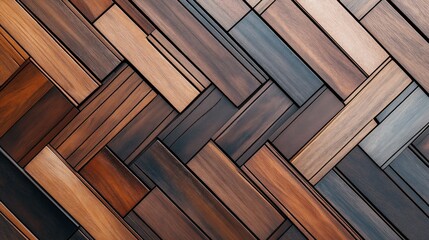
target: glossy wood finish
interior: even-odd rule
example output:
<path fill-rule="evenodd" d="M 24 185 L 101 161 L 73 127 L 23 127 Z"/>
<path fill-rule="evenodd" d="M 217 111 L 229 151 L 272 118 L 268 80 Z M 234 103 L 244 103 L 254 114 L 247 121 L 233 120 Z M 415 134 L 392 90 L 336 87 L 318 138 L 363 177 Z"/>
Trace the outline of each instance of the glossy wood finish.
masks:
<path fill-rule="evenodd" d="M 67 211 L 96 239 L 136 239 L 131 233 L 106 206 L 103 205 L 100 201 L 65 164 L 61 158 L 49 147 L 45 147 L 24 169 Z M 61 188 L 61 192 L 56 190 Z"/>
<path fill-rule="evenodd" d="M 53 79 L 71 99 L 75 103 L 80 103 L 98 87 L 97 81 L 93 80 L 60 46 L 18 3 L 12 0 L 0 1 L 0 21 L 2 25 L 10 34 L 34 59 Z"/>
<path fill-rule="evenodd" d="M 429 20 L 427 17 L 426 13 L 429 12 L 429 2 L 428 2 L 424 0 L 417 0 L 413 1 L 409 0 L 392 0 L 391 2 L 397 7 L 398 7 L 401 12 L 409 19 L 410 19 L 412 23 L 416 25 L 419 30 L 428 38 L 429 36 Z"/>
<path fill-rule="evenodd" d="M 364 81 L 365 77 L 363 73 L 340 51 L 330 39 L 323 34 L 323 33 L 292 1 L 286 0 L 277 0 L 262 14 L 262 18 L 268 22 L 273 28 L 308 64 L 328 85 L 332 87 L 335 92 L 344 100 Z"/>
<path fill-rule="evenodd" d="M 117 6 L 113 6 L 94 23 L 97 29 L 103 33 L 119 50 L 145 77 L 153 86 L 163 94 L 176 109 L 180 112 L 199 94 L 198 90 L 179 73 L 171 64 L 167 62 L 157 50 L 147 41 L 146 36 L 125 14 Z M 178 91 L 182 94 L 177 94 Z"/>
<path fill-rule="evenodd" d="M 426 57 L 429 53 L 429 45 L 427 41 L 413 29 L 399 13 L 395 11 L 393 7 L 387 2 L 382 0 L 361 22 L 364 26 L 385 48 L 416 80 L 427 92 L 429 89 L 429 79 L 428 81 L 429 69 L 426 67 L 429 66 L 429 58 Z"/>
<path fill-rule="evenodd" d="M 380 0 L 340 0 L 341 3 L 359 20 L 367 14 Z"/>
<path fill-rule="evenodd" d="M 102 13 L 106 11 L 113 3 L 112 0 L 102 0 L 100 1 L 90 2 L 83 0 L 70 0 L 71 3 L 87 18 L 90 22 L 94 22 L 98 17 L 102 15 Z"/>
<path fill-rule="evenodd" d="M 226 238 L 249 239 L 255 239 L 252 235 L 217 199 L 214 195 L 210 193 L 198 179 L 177 159 L 157 140 L 141 155 L 137 159 L 136 165 L 150 178 L 154 181 L 163 192 L 208 235 L 209 238 Z"/>
<path fill-rule="evenodd" d="M 239 0 L 212 0 L 214 1 L 196 0 L 215 20 L 219 22 L 219 23 L 224 29 L 229 30 L 234 25 L 243 17 L 250 10 L 245 3 Z"/>
<path fill-rule="evenodd" d="M 147 193 L 149 191 L 107 148 L 103 148 L 100 152 L 91 159 L 79 172 L 85 180 L 93 186 L 109 203 L 123 218 Z"/>
<path fill-rule="evenodd" d="M 193 17 L 179 2 L 175 1 L 161 0 L 150 0 L 146 1 L 136 0 L 136 4 L 160 29 L 165 35 L 175 43 L 178 48 L 182 50 L 185 55 L 205 73 L 210 80 L 237 106 L 239 105 L 253 93 L 259 85 L 259 83 L 220 43 L 199 23 Z M 187 36 L 195 36 L 190 38 Z"/>

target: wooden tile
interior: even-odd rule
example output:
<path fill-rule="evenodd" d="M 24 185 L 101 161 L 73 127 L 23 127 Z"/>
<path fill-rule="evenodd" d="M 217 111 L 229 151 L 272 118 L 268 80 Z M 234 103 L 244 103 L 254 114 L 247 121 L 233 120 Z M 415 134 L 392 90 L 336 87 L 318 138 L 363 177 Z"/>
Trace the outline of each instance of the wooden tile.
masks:
<path fill-rule="evenodd" d="M 251 12 L 230 30 L 231 34 L 267 72 L 292 99 L 299 105 L 301 105 L 324 84 L 319 79 L 286 45 L 254 12 Z"/>
<path fill-rule="evenodd" d="M 427 37 L 429 37 L 429 20 L 426 13 L 429 12 L 429 2 L 428 2 L 424 0 L 413 0 L 415 1 L 407 0 L 392 0 L 391 2 L 397 7 L 398 7 L 401 12 L 409 19 L 410 19 L 413 24 L 416 25 L 419 30 Z"/>
<path fill-rule="evenodd" d="M 267 21 L 273 28 L 308 64 L 343 100 L 347 98 L 365 79 L 364 75 L 335 45 L 292 1 L 284 0 L 276 0 L 262 15 L 263 19 Z"/>
<path fill-rule="evenodd" d="M 131 211 L 124 219 L 129 225 L 131 227 L 136 231 L 138 235 L 142 237 L 143 239 L 154 240 L 161 240 L 161 239 L 144 221 L 133 211 Z"/>
<path fill-rule="evenodd" d="M 292 226 L 277 240 L 303 240 L 307 239 L 299 230 L 296 226 Z"/>
<path fill-rule="evenodd" d="M 0 214 L 4 216 L 24 237 L 25 235 L 25 239 L 33 240 L 37 240 L 37 239 L 31 231 L 17 218 L 16 217 L 0 200 Z"/>
<path fill-rule="evenodd" d="M 93 240 L 93 238 L 82 229 L 80 229 L 72 235 L 69 239 L 70 240 Z"/>
<path fill-rule="evenodd" d="M 291 100 L 273 83 L 267 82 L 257 95 L 247 105 L 243 107 L 243 111 L 237 112 L 226 125 L 227 127 L 220 130 L 221 134 L 216 138 L 216 142 L 233 160 L 237 160 L 276 120 L 293 104 Z"/>
<path fill-rule="evenodd" d="M 94 22 L 98 17 L 102 15 L 102 13 L 106 11 L 113 3 L 112 0 L 105 0 L 90 2 L 83 0 L 70 0 L 71 3 L 87 18 L 90 22 Z"/>
<path fill-rule="evenodd" d="M 24 63 L 24 59 L 25 60 L 8 40 L 8 39 L 3 36 L 3 31 L 1 31 L 0 34 L 0 88 L 16 70 L 18 70 L 19 66 Z"/>
<path fill-rule="evenodd" d="M 75 103 L 80 103 L 98 87 L 98 83 L 87 74 L 61 47 L 18 3 L 12 0 L 0 1 L 0 21 L 2 25 L 10 34 L 34 59 L 55 82 L 71 99 Z"/>
<path fill-rule="evenodd" d="M 0 158 L 0 189 L 0 200 L 16 217 L 23 224 L 39 239 L 67 239 L 71 234 L 77 230 L 77 226 L 75 222 L 58 207 L 28 176 L 1 151 Z"/>
<path fill-rule="evenodd" d="M 367 15 L 363 18 L 361 22 L 364 26 L 385 48 L 415 79 L 427 92 L 429 89 L 429 69 L 426 67 L 429 66 L 429 58 L 426 57 L 429 53 L 429 45 L 427 41 L 413 29 L 389 3 L 383 0 Z"/>
<path fill-rule="evenodd" d="M 225 30 L 229 30 L 234 25 L 243 17 L 247 14 L 250 10 L 245 3 L 239 0 L 212 0 L 214 1 L 196 0 L 215 20 L 219 22 L 219 23 Z"/>
<path fill-rule="evenodd" d="M 190 219 L 182 212 L 157 188 L 155 188 L 136 206 L 134 210 L 137 214 L 144 221 L 158 234 L 161 239 L 208 239 Z"/>
<path fill-rule="evenodd" d="M 104 148 L 87 163 L 79 172 L 85 180 L 95 188 L 123 218 L 145 195 L 149 191 L 107 148 Z"/>
<path fill-rule="evenodd" d="M 415 82 L 412 82 L 408 87 L 385 108 L 382 112 L 377 115 L 376 120 L 380 123 L 385 119 L 402 103 L 418 86 Z"/>
<path fill-rule="evenodd" d="M 16 228 L 15 227 L 4 215 L 0 213 L 0 230 L 1 228 L 0 234 L 0 238 L 3 239 L 10 239 L 23 240 L 27 238 Z"/>
<path fill-rule="evenodd" d="M 359 20 L 367 14 L 380 0 L 340 0 L 340 1 L 355 17 Z"/>
<path fill-rule="evenodd" d="M 209 238 L 254 239 L 253 235 L 220 203 L 214 195 L 212 195 L 196 177 L 157 140 L 141 155 L 137 158 L 136 164 L 148 177 L 152 179 L 163 192 L 191 219 L 207 234 Z"/>
<path fill-rule="evenodd" d="M 296 175 L 291 169 L 292 167 L 283 162 L 264 145 L 245 165 L 251 172 L 278 200 L 300 223 L 304 224 L 305 228 L 317 239 L 349 239 L 353 238 L 351 234 L 347 230 L 321 202 L 319 198 L 303 183 L 301 178 Z"/>
<path fill-rule="evenodd" d="M 273 143 L 280 152 L 288 159 L 292 158 L 309 140 L 343 108 L 344 104 L 328 89 L 326 89 L 292 122 L 286 126 L 282 132 L 275 139 Z"/>
<path fill-rule="evenodd" d="M 152 46 L 146 38 L 146 34 L 139 29 L 138 26 L 133 23 L 131 19 L 126 16 L 117 6 L 113 6 L 94 23 L 97 29 L 103 33 L 109 41 L 118 48 L 118 49 L 148 80 L 156 89 L 160 91 L 179 112 L 183 111 L 199 93 L 197 89 L 189 82 Z"/>
<path fill-rule="evenodd" d="M 62 159 L 47 146 L 25 167 L 25 170 L 67 211 L 96 239 L 136 239 L 131 233 L 106 206 L 103 205 L 100 201 L 64 163 Z"/>
<path fill-rule="evenodd" d="M 126 0 L 115 0 L 115 3 L 122 8 L 135 23 L 147 34 L 151 34 L 155 29 L 155 28 L 147 17 L 142 14 L 135 6 L 132 1 Z"/>
<path fill-rule="evenodd" d="M 304 0 L 296 0 L 299 4 L 323 29 L 350 57 L 355 63 L 362 68 L 367 75 L 369 75 L 387 59 L 388 55 L 384 50 L 348 12 L 340 3 L 334 0 L 324 0 L 320 1 Z"/>
<path fill-rule="evenodd" d="M 415 135 L 429 123 L 429 97 L 419 88 L 417 88 L 373 131 L 358 145 L 381 167 L 389 163 L 390 163 L 394 154 L 410 141 L 414 135 Z"/>
<path fill-rule="evenodd" d="M 260 0 L 246 0 L 246 1 L 252 8 L 256 6 L 258 4 Z"/>
<path fill-rule="evenodd" d="M 300 151 L 291 161 L 294 166 L 309 180 L 327 164 L 340 150 L 380 112 L 403 90 L 409 85 L 411 81 L 408 77 L 394 62 L 391 62 L 379 73 L 367 80 L 371 81 L 356 95 L 351 102 L 340 111 L 329 124 Z"/>
<path fill-rule="evenodd" d="M 382 170 L 378 168 L 376 164 L 359 148 L 356 148 L 345 158 L 337 165 L 342 174 L 352 183 L 354 187 L 358 190 L 392 223 L 404 234 L 406 238 L 413 239 L 418 239 L 428 235 L 428 228 L 429 220 L 419 208 L 396 186 Z"/>
<path fill-rule="evenodd" d="M 259 85 L 258 81 L 218 42 L 215 39 L 180 3 L 176 1 L 160 0 L 162 1 L 154 0 L 145 1 L 137 0 L 135 3 L 159 28 L 193 63 L 197 65 L 216 86 L 237 106 L 239 105 L 253 93 Z M 195 36 L 191 38 L 188 36 Z"/>
<path fill-rule="evenodd" d="M 252 186 L 243 176 L 240 170 L 233 163 L 213 142 L 210 142 L 187 164 L 194 173 L 212 190 L 229 209 L 236 214 L 238 218 L 242 220 L 259 239 L 267 239 L 281 223 L 284 219 Z"/>

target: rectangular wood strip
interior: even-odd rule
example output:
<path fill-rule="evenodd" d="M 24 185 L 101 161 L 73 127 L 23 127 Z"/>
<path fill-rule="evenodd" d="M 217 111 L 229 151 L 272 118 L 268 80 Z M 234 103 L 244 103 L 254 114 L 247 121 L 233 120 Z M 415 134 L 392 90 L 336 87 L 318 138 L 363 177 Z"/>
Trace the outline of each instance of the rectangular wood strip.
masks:
<path fill-rule="evenodd" d="M 381 113 L 377 115 L 376 119 L 378 123 L 380 123 L 385 119 L 402 103 L 418 86 L 416 83 L 416 82 L 413 81 L 409 86 L 384 109 Z"/>
<path fill-rule="evenodd" d="M 178 1 L 160 0 L 136 0 L 135 3 L 159 28 L 193 63 L 197 65 L 206 76 L 237 106 L 238 106 L 254 92 L 259 85 L 258 80 L 254 77 L 218 42 Z M 195 36 L 191 38 L 188 36 Z"/>
<path fill-rule="evenodd" d="M 426 36 L 426 40 L 429 36 L 429 20 L 426 13 L 429 12 L 429 2 L 424 0 L 392 0 L 391 2 L 397 7 L 398 7 L 401 12 L 409 19 L 413 22 L 413 24 Z"/>
<path fill-rule="evenodd" d="M 25 237 L 25 239 L 33 240 L 37 240 L 37 239 L 34 235 L 10 210 L 0 201 L 0 213 L 10 222 L 14 225 L 14 227 L 18 229 Z"/>
<path fill-rule="evenodd" d="M 91 2 L 84 0 L 70 0 L 70 1 L 90 22 L 94 22 L 98 17 L 102 15 L 102 13 L 106 11 L 113 3 L 112 0 L 105 0 L 91 1 Z"/>
<path fill-rule="evenodd" d="M 131 211 L 124 219 L 137 233 L 140 236 L 144 239 L 155 240 L 161 240 L 161 239 L 145 222 L 133 211 Z"/>
<path fill-rule="evenodd" d="M 1 228 L 0 234 L 0 238 L 3 239 L 11 239 L 20 240 L 24 240 L 27 238 L 7 219 L 1 212 L 0 214 L 0 230 Z"/>
<path fill-rule="evenodd" d="M 95 239 L 136 239 L 134 236 L 112 212 L 106 207 L 100 201 L 69 168 L 57 154 L 47 146 L 24 168 L 66 211 L 68 211 Z M 61 192 L 56 190 L 61 188 Z"/>
<path fill-rule="evenodd" d="M 11 0 L 0 1 L 0 23 L 11 35 L 34 59 L 64 91 L 66 95 L 70 96 L 73 103 L 79 104 L 98 87 L 98 82 L 88 75 L 61 47 L 16 1 Z"/>
<path fill-rule="evenodd" d="M 138 10 L 133 3 L 133 1 L 127 0 L 114 0 L 117 5 L 126 12 L 131 19 L 148 35 L 152 33 L 155 29 L 155 28 L 148 18 L 144 15 Z"/>
<path fill-rule="evenodd" d="M 380 0 L 340 0 L 341 3 L 359 20 L 367 14 Z"/>
<path fill-rule="evenodd" d="M 0 33 L 0 87 L 6 82 L 19 67 L 24 61 L 23 57 L 14 49 L 13 45 L 9 43 L 7 39 Z"/>
<path fill-rule="evenodd" d="M 224 29 L 228 31 L 234 25 L 251 10 L 249 8 L 245 3 L 240 0 L 231 0 L 227 1 L 223 0 L 216 0 L 210 1 L 200 0 L 196 0 L 215 20 L 219 22 L 219 23 Z"/>
<path fill-rule="evenodd" d="M 413 29 L 399 13 L 387 2 L 383 0 L 368 14 L 360 21 L 364 26 L 385 48 L 415 79 L 426 91 L 429 91 L 429 69 L 426 67 L 429 66 L 429 45 L 427 41 Z"/>
<path fill-rule="evenodd" d="M 355 136 L 365 127 L 367 123 L 371 120 L 389 104 L 403 90 L 410 84 L 411 80 L 394 62 L 390 62 L 381 72 L 371 78 L 369 83 L 342 109 L 326 127 L 315 136 L 291 161 L 294 166 L 309 180 L 325 165 Z M 360 114 L 356 115 L 357 111 Z"/>
<path fill-rule="evenodd" d="M 105 35 L 108 40 L 112 42 L 118 49 L 148 80 L 156 89 L 160 91 L 179 112 L 183 111 L 199 93 L 197 89 L 172 66 L 149 42 L 146 38 L 146 34 L 142 31 L 117 6 L 113 6 L 95 22 L 95 26 Z"/>

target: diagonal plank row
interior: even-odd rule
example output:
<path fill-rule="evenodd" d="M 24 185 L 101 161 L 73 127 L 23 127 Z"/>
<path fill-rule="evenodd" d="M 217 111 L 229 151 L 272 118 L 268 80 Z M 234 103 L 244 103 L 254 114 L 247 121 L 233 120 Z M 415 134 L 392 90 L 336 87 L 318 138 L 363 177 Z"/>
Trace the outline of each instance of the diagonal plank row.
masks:
<path fill-rule="evenodd" d="M 338 0 L 34 0 L 0 0 L 0 239 L 427 239 L 429 232 L 429 21 L 426 15 L 429 5 L 426 0 Z"/>

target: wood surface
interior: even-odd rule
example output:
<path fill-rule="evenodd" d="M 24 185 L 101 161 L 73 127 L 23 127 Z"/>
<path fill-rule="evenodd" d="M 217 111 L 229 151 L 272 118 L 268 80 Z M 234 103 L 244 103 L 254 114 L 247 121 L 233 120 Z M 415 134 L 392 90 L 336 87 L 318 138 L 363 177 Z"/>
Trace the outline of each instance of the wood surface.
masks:
<path fill-rule="evenodd" d="M 376 4 L 380 2 L 380 0 L 340 0 L 340 1 L 344 7 L 346 7 L 349 11 L 351 13 L 359 20 L 367 14 Z"/>
<path fill-rule="evenodd" d="M 112 0 L 102 0 L 100 1 L 90 2 L 83 0 L 70 0 L 71 3 L 91 22 L 93 22 L 100 16 L 113 4 Z"/>
<path fill-rule="evenodd" d="M 221 26 L 227 30 L 228 30 L 246 15 L 250 10 L 243 1 L 235 0 L 212 0 L 214 1 L 196 0 L 216 21 L 218 21 Z"/>

